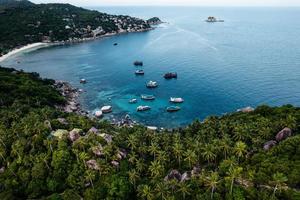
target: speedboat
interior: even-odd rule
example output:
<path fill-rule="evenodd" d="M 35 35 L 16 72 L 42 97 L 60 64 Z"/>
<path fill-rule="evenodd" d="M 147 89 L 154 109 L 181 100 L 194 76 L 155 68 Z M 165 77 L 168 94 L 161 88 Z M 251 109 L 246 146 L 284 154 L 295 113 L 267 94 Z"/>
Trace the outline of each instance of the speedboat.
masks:
<path fill-rule="evenodd" d="M 102 113 L 108 113 L 112 112 L 112 106 L 103 106 L 101 109 Z"/>
<path fill-rule="evenodd" d="M 83 84 L 85 84 L 87 82 L 86 79 L 80 79 L 80 83 Z"/>
<path fill-rule="evenodd" d="M 146 111 L 151 109 L 151 107 L 149 106 L 138 106 L 137 109 L 137 111 Z"/>
<path fill-rule="evenodd" d="M 178 106 L 171 106 L 167 107 L 166 111 L 167 109 L 167 112 L 176 112 L 180 110 L 181 108 Z"/>
<path fill-rule="evenodd" d="M 136 66 L 143 66 L 143 62 L 141 61 L 135 61 L 133 64 Z"/>
<path fill-rule="evenodd" d="M 173 103 L 183 103 L 184 101 L 184 99 L 180 97 L 170 97 L 170 100 L 169 101 Z"/>
<path fill-rule="evenodd" d="M 136 70 L 135 73 L 137 75 L 144 75 L 144 70 Z"/>
<path fill-rule="evenodd" d="M 147 88 L 154 88 L 158 87 L 158 83 L 154 81 L 149 81 L 146 85 Z"/>
<path fill-rule="evenodd" d="M 176 73 L 168 72 L 170 73 L 166 73 L 164 76 L 165 79 L 168 79 L 177 78 L 177 73 Z"/>
<path fill-rule="evenodd" d="M 146 100 L 155 100 L 155 96 L 153 95 L 141 95 L 141 99 Z"/>
<path fill-rule="evenodd" d="M 130 105 L 131 104 L 133 104 L 137 103 L 137 99 L 134 98 L 134 99 L 129 100 Z"/>

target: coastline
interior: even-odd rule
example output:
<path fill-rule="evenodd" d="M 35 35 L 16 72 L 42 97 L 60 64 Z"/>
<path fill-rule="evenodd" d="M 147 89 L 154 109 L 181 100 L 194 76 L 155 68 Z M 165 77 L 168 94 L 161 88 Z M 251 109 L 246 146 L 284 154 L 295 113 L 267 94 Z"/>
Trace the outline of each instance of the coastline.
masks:
<path fill-rule="evenodd" d="M 12 50 L 6 54 L 5 54 L 1 56 L 0 57 L 0 62 L 1 62 L 9 58 L 10 57 L 19 53 L 21 53 L 25 51 L 29 51 L 36 50 L 42 48 L 47 47 L 52 45 L 52 43 L 40 42 L 36 42 L 38 43 L 32 43 L 19 48 L 16 48 Z"/>
<path fill-rule="evenodd" d="M 48 42 L 39 42 L 28 44 L 19 48 L 17 48 L 13 49 L 6 54 L 0 56 L 0 62 L 2 62 L 9 58 L 10 57 L 23 52 L 26 51 L 33 51 L 38 49 L 52 46 L 57 45 L 62 45 L 73 44 L 78 43 L 91 41 L 101 39 L 107 37 L 115 36 L 125 34 L 131 33 L 135 33 L 146 32 L 154 29 L 156 28 L 152 27 L 150 28 L 141 30 L 133 31 L 123 31 L 112 33 L 106 33 L 106 34 L 95 37 L 80 38 L 76 38 L 71 40 L 62 41 Z"/>

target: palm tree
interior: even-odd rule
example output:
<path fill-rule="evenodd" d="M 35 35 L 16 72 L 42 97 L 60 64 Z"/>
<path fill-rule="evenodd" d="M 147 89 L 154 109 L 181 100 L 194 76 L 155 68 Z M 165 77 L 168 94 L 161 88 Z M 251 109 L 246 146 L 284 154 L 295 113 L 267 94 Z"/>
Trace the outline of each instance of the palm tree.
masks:
<path fill-rule="evenodd" d="M 127 139 L 128 143 L 128 147 L 132 148 L 130 149 L 133 150 L 137 147 L 138 141 L 136 135 L 132 134 L 130 134 Z"/>
<path fill-rule="evenodd" d="M 195 152 L 193 150 L 189 149 L 184 153 L 185 158 L 183 159 L 187 162 L 188 162 L 190 168 L 192 168 L 192 164 L 193 165 L 195 164 L 197 160 L 197 156 Z"/>
<path fill-rule="evenodd" d="M 156 178 L 160 176 L 163 170 L 163 166 L 161 165 L 159 161 L 155 160 L 156 161 L 152 161 L 149 167 L 149 170 L 151 174 L 151 177 Z"/>
<path fill-rule="evenodd" d="M 156 153 L 157 154 L 159 150 L 159 145 L 158 147 L 157 143 L 151 142 L 151 145 L 149 147 L 149 151 L 153 156 L 155 161 L 156 157 Z"/>
<path fill-rule="evenodd" d="M 88 167 L 86 165 L 86 161 L 88 158 L 88 154 L 85 152 L 80 152 L 79 155 L 80 160 L 83 162 L 85 167 Z"/>
<path fill-rule="evenodd" d="M 136 168 L 139 173 L 140 173 L 144 170 L 145 166 L 143 159 L 138 159 L 136 162 Z"/>
<path fill-rule="evenodd" d="M 230 144 L 230 140 L 228 135 L 226 135 L 220 140 L 218 145 L 221 152 L 223 152 L 224 159 L 227 159 L 227 155 L 230 153 L 231 149 Z"/>
<path fill-rule="evenodd" d="M 140 185 L 138 188 L 138 194 L 141 198 L 145 199 L 150 200 L 154 199 L 154 193 L 153 195 L 152 190 L 150 186 L 146 185 Z"/>
<path fill-rule="evenodd" d="M 211 175 L 207 177 L 205 181 L 205 185 L 210 188 L 211 192 L 211 199 L 213 199 L 213 195 L 216 188 L 219 182 L 219 177 L 218 172 L 213 172 L 210 174 Z"/>
<path fill-rule="evenodd" d="M 94 177 L 95 179 L 95 174 L 91 171 L 90 170 L 86 170 L 85 172 L 85 176 L 88 181 L 89 181 L 93 188 L 94 188 L 93 181 Z"/>
<path fill-rule="evenodd" d="M 282 173 L 276 172 L 278 173 L 273 174 L 271 184 L 274 185 L 273 196 L 275 197 L 277 189 L 278 190 L 280 190 L 286 186 L 286 182 L 288 181 L 287 177 Z"/>
<path fill-rule="evenodd" d="M 215 148 L 212 144 L 207 144 L 203 147 L 202 152 L 203 150 L 202 154 L 201 154 L 204 159 L 209 163 L 212 161 L 214 161 L 216 159 Z"/>
<path fill-rule="evenodd" d="M 164 183 L 166 182 L 161 182 L 157 183 L 157 184 L 155 188 L 156 196 L 156 197 L 162 199 L 162 200 L 166 200 L 170 194 L 168 186 Z"/>
<path fill-rule="evenodd" d="M 228 175 L 224 178 L 230 181 L 230 194 L 232 194 L 234 181 L 239 177 L 240 177 L 241 173 L 243 169 L 242 167 L 230 167 L 229 171 L 226 174 Z"/>
<path fill-rule="evenodd" d="M 185 199 L 187 195 L 190 195 L 190 185 L 184 182 L 180 182 L 178 185 L 179 187 L 178 191 L 182 194 L 183 199 Z"/>
<path fill-rule="evenodd" d="M 179 168 L 181 164 L 181 160 L 183 155 L 182 156 L 183 152 L 183 145 L 180 143 L 176 142 L 173 147 L 173 152 L 178 161 L 179 166 Z"/>
<path fill-rule="evenodd" d="M 159 152 L 158 150 L 157 156 L 157 160 L 162 164 L 166 163 L 168 161 L 168 157 L 166 152 L 162 150 L 160 150 Z"/>
<path fill-rule="evenodd" d="M 243 157 L 246 152 L 247 152 L 246 148 L 247 148 L 246 144 L 243 142 L 240 141 L 236 143 L 234 149 L 234 151 L 237 157 L 238 157 L 238 162 L 242 156 Z"/>
<path fill-rule="evenodd" d="M 134 169 L 132 171 L 131 169 L 128 173 L 129 180 L 132 185 L 133 183 L 134 189 L 136 186 L 136 182 L 139 178 L 140 177 L 138 172 Z"/>
<path fill-rule="evenodd" d="M 248 129 L 249 129 L 248 125 L 242 124 L 235 124 L 233 132 L 234 134 L 233 138 L 237 141 L 244 141 L 249 138 L 249 133 Z"/>
<path fill-rule="evenodd" d="M 128 156 L 128 161 L 132 164 L 136 162 L 137 160 L 137 156 L 135 152 L 133 150 Z"/>

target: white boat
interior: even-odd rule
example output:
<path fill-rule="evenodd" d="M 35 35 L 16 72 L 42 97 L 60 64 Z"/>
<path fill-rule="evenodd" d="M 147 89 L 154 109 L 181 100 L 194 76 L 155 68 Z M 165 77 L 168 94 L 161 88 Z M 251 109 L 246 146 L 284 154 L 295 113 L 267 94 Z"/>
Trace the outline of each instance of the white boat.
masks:
<path fill-rule="evenodd" d="M 97 110 L 96 112 L 95 110 L 95 117 L 99 118 L 103 116 L 103 112 L 101 110 Z"/>
<path fill-rule="evenodd" d="M 135 73 L 137 75 L 144 75 L 144 70 L 136 70 Z"/>
<path fill-rule="evenodd" d="M 181 108 L 178 106 L 171 106 L 167 107 L 166 111 L 167 109 L 167 112 L 176 112 L 180 110 Z"/>
<path fill-rule="evenodd" d="M 170 102 L 175 103 L 183 103 L 184 101 L 184 99 L 180 97 L 170 97 Z"/>
<path fill-rule="evenodd" d="M 134 99 L 129 100 L 129 103 L 132 104 L 137 103 L 137 99 L 134 98 Z"/>
<path fill-rule="evenodd" d="M 158 87 L 158 83 L 155 81 L 149 81 L 146 85 L 147 88 L 154 88 Z"/>
<path fill-rule="evenodd" d="M 112 106 L 103 106 L 101 109 L 102 113 L 108 113 L 112 112 Z"/>
<path fill-rule="evenodd" d="M 155 100 L 155 96 L 153 95 L 141 95 L 141 99 L 144 100 Z"/>
<path fill-rule="evenodd" d="M 137 111 L 146 111 L 151 109 L 151 107 L 149 106 L 138 106 L 137 109 Z"/>

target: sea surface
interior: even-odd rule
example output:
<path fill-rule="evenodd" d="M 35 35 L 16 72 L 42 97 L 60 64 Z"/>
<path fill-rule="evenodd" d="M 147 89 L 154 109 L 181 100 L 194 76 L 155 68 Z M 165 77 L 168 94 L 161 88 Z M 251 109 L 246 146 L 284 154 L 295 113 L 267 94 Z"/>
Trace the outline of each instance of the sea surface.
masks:
<path fill-rule="evenodd" d="M 75 86 L 85 90 L 80 99 L 84 108 L 92 112 L 104 105 L 113 105 L 113 112 L 105 117 L 118 119 L 128 113 L 135 120 L 146 125 L 152 125 L 162 127 L 175 127 L 184 126 L 196 119 L 202 120 L 211 115 L 221 115 L 248 106 L 254 107 L 264 104 L 275 106 L 286 104 L 300 105 L 300 8 L 254 8 L 229 7 L 225 8 L 209 7 L 99 7 L 93 9 L 114 14 L 122 14 L 134 16 L 146 19 L 151 17 L 156 16 L 167 22 L 158 26 L 155 30 L 147 32 L 126 34 L 84 43 L 46 48 L 13 56 L 0 65 L 38 72 L 44 77 L 68 81 Z M 174 96 L 185 98 L 180 111 L 175 113 L 167 113 L 165 109 L 170 105 L 169 98 Z M 140 100 L 140 94 L 154 94 L 157 99 L 152 102 L 147 102 Z M 162 75 L 167 72 L 178 72 L 178 80 L 165 80 Z M 208 23 L 204 21 L 209 15 L 225 20 L 225 23 Z M 148 105 L 152 107 L 151 111 L 140 113 L 136 112 L 137 105 Z M 145 84 L 150 80 L 157 81 L 160 86 L 155 89 L 146 89 Z M 136 67 L 132 65 L 136 59 L 144 62 L 144 67 Z M 138 69 L 144 69 L 145 76 L 135 76 L 134 71 Z M 138 98 L 138 103 L 132 105 L 127 102 L 132 98 Z M 88 83 L 84 85 L 78 84 L 81 78 L 87 79 Z M 112 45 L 118 42 L 118 46 Z"/>

